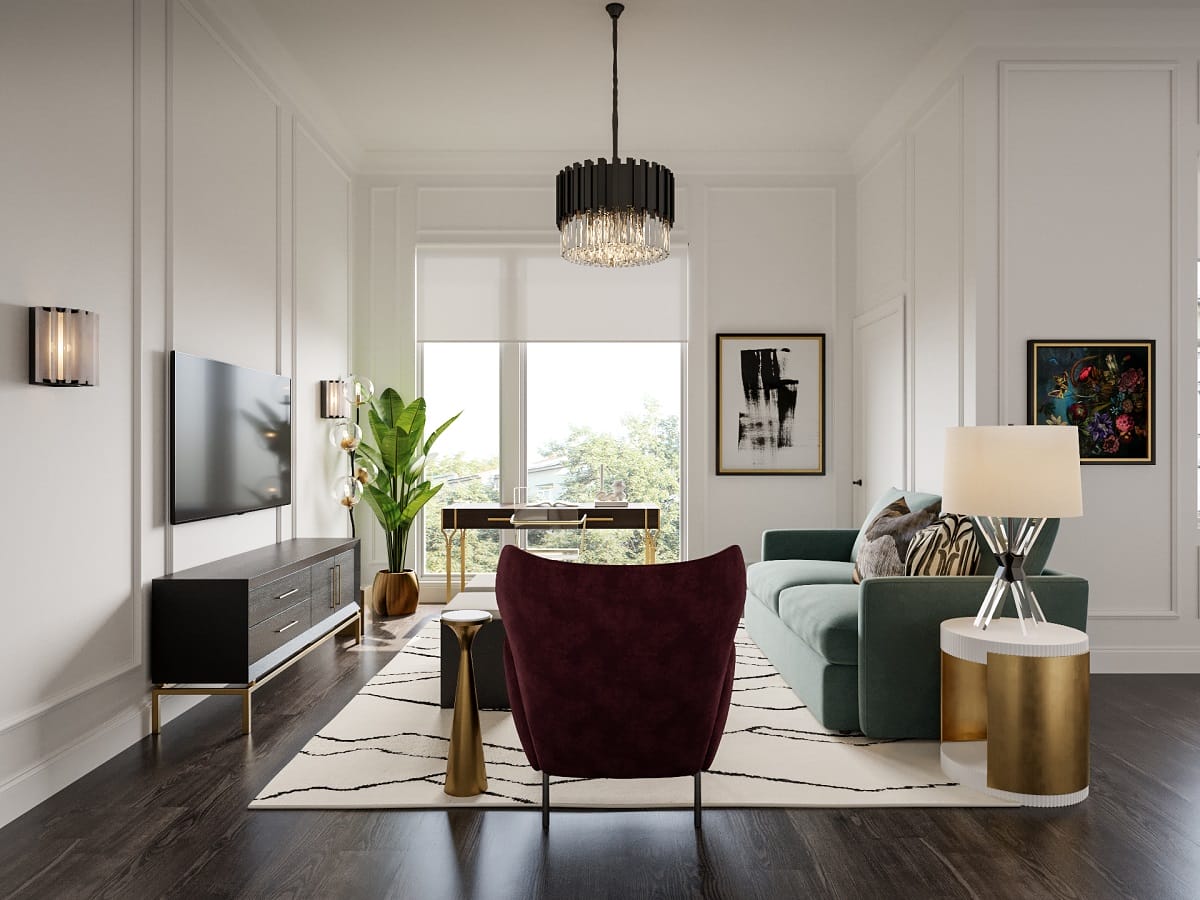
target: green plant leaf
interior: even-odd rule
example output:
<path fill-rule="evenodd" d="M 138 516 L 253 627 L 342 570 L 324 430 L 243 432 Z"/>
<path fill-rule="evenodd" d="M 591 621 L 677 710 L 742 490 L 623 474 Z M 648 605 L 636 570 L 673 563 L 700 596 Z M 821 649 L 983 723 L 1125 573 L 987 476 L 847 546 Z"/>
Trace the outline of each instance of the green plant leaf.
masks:
<path fill-rule="evenodd" d="M 424 445 L 424 454 L 427 456 L 436 440 L 462 413 L 461 411 L 443 423 L 429 436 Z"/>
<path fill-rule="evenodd" d="M 376 448 L 365 442 L 361 442 L 356 452 L 360 453 L 370 459 L 381 471 L 385 471 L 386 467 L 381 456 Z"/>
<path fill-rule="evenodd" d="M 406 433 L 411 433 L 415 432 L 419 434 L 423 433 L 426 415 L 426 404 L 423 398 L 417 398 L 396 415 L 396 427 Z"/>
<path fill-rule="evenodd" d="M 432 487 L 429 482 L 425 482 L 416 488 L 401 516 L 402 528 L 409 528 L 418 514 L 427 502 L 441 490 L 444 484 L 440 483 Z"/>
<path fill-rule="evenodd" d="M 407 471 L 406 478 L 409 482 L 415 482 L 423 478 L 424 467 L 426 462 L 426 456 L 423 454 L 413 457 L 409 463 Z"/>
<path fill-rule="evenodd" d="M 397 502 L 388 494 L 374 485 L 367 485 L 364 492 L 364 498 L 375 514 L 384 530 L 390 532 L 398 530 L 402 527 L 403 512 Z"/>
<path fill-rule="evenodd" d="M 379 416 L 389 427 L 394 427 L 407 407 L 398 392 L 391 388 L 386 388 L 374 404 Z"/>
<path fill-rule="evenodd" d="M 407 472 L 414 451 L 420 438 L 420 433 L 409 434 L 397 429 L 389 430 L 381 439 L 379 450 L 390 474 L 394 476 L 400 476 Z"/>
<path fill-rule="evenodd" d="M 395 428 L 391 426 L 372 408 L 368 415 L 369 422 L 376 444 L 379 459 L 374 460 L 393 476 L 397 473 L 398 467 L 394 455 L 394 449 L 396 434 Z"/>

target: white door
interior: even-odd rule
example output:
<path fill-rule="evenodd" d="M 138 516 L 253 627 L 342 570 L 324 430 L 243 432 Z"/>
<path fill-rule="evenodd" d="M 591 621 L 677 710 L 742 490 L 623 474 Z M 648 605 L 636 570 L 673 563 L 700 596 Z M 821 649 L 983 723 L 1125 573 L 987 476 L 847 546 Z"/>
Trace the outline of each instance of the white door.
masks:
<path fill-rule="evenodd" d="M 854 468 L 853 511 L 855 524 L 861 524 L 872 502 L 888 487 L 905 488 L 906 446 L 905 300 L 901 296 L 855 318 L 853 325 L 853 464 Z"/>

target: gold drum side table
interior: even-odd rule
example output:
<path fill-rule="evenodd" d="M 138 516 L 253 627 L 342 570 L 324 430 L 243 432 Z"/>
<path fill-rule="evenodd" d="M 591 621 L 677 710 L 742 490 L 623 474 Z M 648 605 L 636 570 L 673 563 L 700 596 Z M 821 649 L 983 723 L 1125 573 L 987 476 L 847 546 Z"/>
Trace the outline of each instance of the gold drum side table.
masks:
<path fill-rule="evenodd" d="M 1082 802 L 1089 792 L 1089 641 L 1084 631 L 1052 623 L 1040 623 L 1023 633 L 1017 619 L 995 619 L 985 632 L 975 626 L 972 617 L 947 620 L 941 624 L 941 768 L 949 778 L 994 796 L 1028 806 L 1059 807 Z"/>
<path fill-rule="evenodd" d="M 491 613 L 479 610 L 455 610 L 442 613 L 441 619 L 456 635 L 460 651 L 457 681 L 444 791 L 447 795 L 463 797 L 478 795 L 488 789 L 471 652 L 473 640 L 481 627 L 492 620 Z"/>

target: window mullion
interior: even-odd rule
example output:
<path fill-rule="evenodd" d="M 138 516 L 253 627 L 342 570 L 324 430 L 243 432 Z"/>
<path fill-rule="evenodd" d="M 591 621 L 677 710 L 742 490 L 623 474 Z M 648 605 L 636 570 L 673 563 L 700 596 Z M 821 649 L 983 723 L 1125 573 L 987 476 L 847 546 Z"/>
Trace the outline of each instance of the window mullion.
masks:
<path fill-rule="evenodd" d="M 500 503 L 511 502 L 514 487 L 524 484 L 526 467 L 525 416 L 525 347 L 523 343 L 513 342 L 503 342 L 500 347 Z M 501 544 L 516 543 L 514 532 L 505 530 L 501 534 Z"/>

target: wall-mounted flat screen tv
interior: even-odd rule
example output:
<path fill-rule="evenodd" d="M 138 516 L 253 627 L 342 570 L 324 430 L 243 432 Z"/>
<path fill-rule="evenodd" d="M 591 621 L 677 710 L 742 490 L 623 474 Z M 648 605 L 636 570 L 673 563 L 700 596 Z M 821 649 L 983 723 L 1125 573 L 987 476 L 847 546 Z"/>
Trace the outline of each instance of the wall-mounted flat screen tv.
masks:
<path fill-rule="evenodd" d="M 291 379 L 283 376 L 177 352 L 171 352 L 170 463 L 170 521 L 178 524 L 291 504 Z"/>

